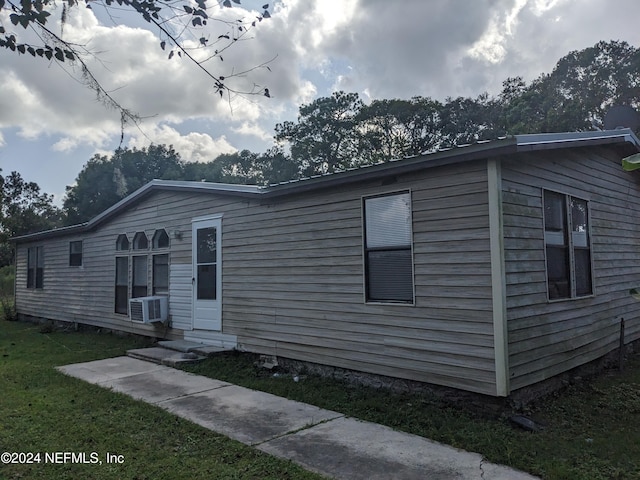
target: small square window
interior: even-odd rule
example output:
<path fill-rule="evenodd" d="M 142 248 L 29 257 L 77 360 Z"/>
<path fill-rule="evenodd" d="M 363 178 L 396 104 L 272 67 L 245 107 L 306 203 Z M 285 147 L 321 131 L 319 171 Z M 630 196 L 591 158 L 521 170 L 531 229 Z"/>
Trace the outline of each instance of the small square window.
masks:
<path fill-rule="evenodd" d="M 169 237 L 165 229 L 160 229 L 155 232 L 153 237 L 152 242 L 153 249 L 158 249 L 165 248 L 169 247 Z"/>
<path fill-rule="evenodd" d="M 128 238 L 125 234 L 121 234 L 117 237 L 116 246 L 116 250 L 121 251 L 128 251 L 129 249 L 129 242 Z"/>
<path fill-rule="evenodd" d="M 70 241 L 69 256 L 69 266 L 82 266 L 83 242 L 81 241 Z"/>
<path fill-rule="evenodd" d="M 143 232 L 137 232 L 134 237 L 133 242 L 133 249 L 136 250 L 146 250 L 148 247 L 148 239 L 145 233 Z"/>

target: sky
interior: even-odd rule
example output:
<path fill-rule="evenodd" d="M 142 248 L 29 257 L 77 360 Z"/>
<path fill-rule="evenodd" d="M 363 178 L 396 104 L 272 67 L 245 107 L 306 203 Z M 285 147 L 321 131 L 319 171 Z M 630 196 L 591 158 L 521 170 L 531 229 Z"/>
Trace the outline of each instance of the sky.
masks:
<path fill-rule="evenodd" d="M 570 51 L 585 49 L 600 41 L 622 40 L 640 48 L 639 0 L 393 0 L 279 0 L 269 5 L 270 16 L 224 52 L 222 61 L 215 58 L 204 64 L 210 72 L 233 80 L 228 84 L 241 91 L 267 87 L 271 96 L 249 95 L 219 98 L 209 77 L 184 58 L 167 59 L 169 48 L 160 49 L 160 35 L 128 12 L 81 8 L 71 8 L 63 27 L 60 22 L 60 11 L 53 11 L 49 28 L 92 52 L 84 59 L 91 72 L 117 102 L 142 117 L 140 124 L 126 126 L 122 141 L 119 111 L 106 107 L 80 80 L 79 68 L 0 50 L 0 166 L 3 176 L 16 169 L 26 181 L 34 181 L 61 206 L 67 186 L 72 185 L 84 164 L 96 154 L 109 155 L 119 146 L 143 148 L 151 143 L 173 145 L 185 161 L 212 161 L 217 155 L 244 149 L 261 152 L 272 146 L 275 124 L 296 119 L 299 106 L 341 90 L 358 93 L 362 100 L 422 96 L 442 100 L 448 97 L 475 97 L 483 93 L 498 94 L 506 77 L 522 76 L 527 82 L 552 70 L 556 62 Z M 201 35 L 212 45 L 219 36 L 230 32 L 228 25 L 214 19 L 252 19 L 261 13 L 265 1 L 243 0 L 231 9 L 217 7 L 215 0 L 209 0 L 211 19 L 202 31 L 185 30 L 186 45 L 197 44 Z M 190 51 L 199 59 L 210 55 L 219 45 Z M 0 24 L 14 28 L 2 10 Z M 234 79 L 231 74 L 248 70 Z"/>

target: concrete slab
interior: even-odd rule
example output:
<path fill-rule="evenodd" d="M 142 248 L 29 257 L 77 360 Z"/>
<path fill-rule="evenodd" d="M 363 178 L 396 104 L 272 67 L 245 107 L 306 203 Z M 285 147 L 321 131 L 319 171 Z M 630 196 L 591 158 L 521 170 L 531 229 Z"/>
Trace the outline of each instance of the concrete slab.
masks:
<path fill-rule="evenodd" d="M 127 350 L 127 356 L 138 359 L 152 362 L 173 367 L 182 364 L 192 364 L 204 359 L 205 357 L 192 352 L 183 352 L 160 347 L 150 347 L 146 348 Z"/>
<path fill-rule="evenodd" d="M 341 417 L 342 414 L 268 394 L 233 385 L 226 387 L 158 403 L 158 405 L 173 413 L 200 425 L 250 445 L 254 445 L 327 420 Z"/>
<path fill-rule="evenodd" d="M 481 455 L 460 450 L 418 436 L 395 431 L 385 426 L 343 417 L 260 444 L 258 449 L 281 458 L 289 459 L 310 470 L 338 479 L 385 480 L 389 478 L 413 480 L 465 480 L 469 479 L 498 480 L 533 480 L 537 478 L 506 467 L 483 462 Z"/>
<path fill-rule="evenodd" d="M 230 349 L 217 346 L 203 344 L 186 340 L 174 340 L 170 341 L 163 341 L 157 342 L 161 347 L 186 353 L 190 352 L 207 357 L 214 354 L 231 351 Z"/>
<path fill-rule="evenodd" d="M 58 367 L 61 372 L 117 391 L 156 405 L 202 426 L 250 445 L 275 456 L 291 460 L 310 470 L 338 479 L 393 479 L 470 480 L 534 480 L 536 477 L 499 465 L 484 462 L 481 455 L 460 450 L 417 436 L 395 431 L 387 427 L 344 417 L 339 413 L 185 372 L 129 357 L 115 358 Z"/>
<path fill-rule="evenodd" d="M 101 386 L 111 388 L 115 391 L 126 394 L 136 399 L 153 404 L 171 399 L 224 387 L 230 386 L 232 384 L 196 375 L 166 367 L 147 372 L 111 380 L 99 383 Z"/>
<path fill-rule="evenodd" d="M 204 346 L 203 344 L 185 340 L 169 340 L 165 341 L 159 341 L 158 344 L 162 347 L 182 352 L 189 352 L 196 348 Z"/>
<path fill-rule="evenodd" d="M 58 370 L 68 375 L 81 379 L 90 383 L 101 383 L 116 379 L 163 369 L 169 369 L 169 367 L 165 367 L 145 361 L 124 356 L 114 358 L 57 367 Z"/>
<path fill-rule="evenodd" d="M 206 345 L 200 345 L 200 346 L 192 349 L 191 351 L 199 355 L 208 356 L 226 352 L 231 352 L 232 349 L 214 346 Z"/>

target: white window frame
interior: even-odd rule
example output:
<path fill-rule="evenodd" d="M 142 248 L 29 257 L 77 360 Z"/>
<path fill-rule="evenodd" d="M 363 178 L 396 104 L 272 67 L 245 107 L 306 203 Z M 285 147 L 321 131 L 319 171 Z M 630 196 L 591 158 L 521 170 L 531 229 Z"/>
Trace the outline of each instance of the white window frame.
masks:
<path fill-rule="evenodd" d="M 413 250 L 413 210 L 412 193 L 410 189 L 402 189 L 404 190 L 392 191 L 373 195 L 361 196 L 361 213 L 363 260 L 363 293 L 364 303 L 369 304 L 383 305 L 414 306 L 416 301 L 415 288 L 415 270 Z M 409 243 L 408 248 L 404 247 L 389 247 L 388 250 L 409 250 L 411 265 L 411 300 L 406 300 L 380 299 L 370 298 L 369 291 L 369 266 L 368 253 L 377 249 L 367 247 L 367 215 L 366 204 L 367 200 L 386 197 L 398 196 L 400 195 L 408 195 L 409 201 Z M 386 251 L 385 247 L 379 247 L 378 251 Z"/>
<path fill-rule="evenodd" d="M 69 242 L 69 267 L 82 267 L 84 259 L 83 257 L 84 249 L 84 244 L 83 240 L 75 240 Z M 80 252 L 73 252 L 73 246 L 79 244 L 80 244 Z M 73 264 L 71 259 L 78 258 L 79 255 L 79 264 Z"/>
<path fill-rule="evenodd" d="M 592 228 L 591 201 L 583 197 L 552 189 L 542 187 L 541 192 L 543 219 L 543 224 L 542 228 L 543 232 L 545 267 L 545 277 L 547 301 L 550 303 L 591 298 L 596 295 L 594 268 L 594 264 Z M 548 259 L 547 250 L 547 234 L 546 229 L 545 192 L 550 192 L 564 197 L 565 217 L 567 232 L 567 247 L 569 251 L 569 277 L 570 289 L 568 297 L 556 298 L 550 298 L 549 291 Z M 572 198 L 586 203 L 587 212 L 586 210 L 588 229 L 587 233 L 588 237 L 587 243 L 589 254 L 589 262 L 591 293 L 584 295 L 578 295 L 576 291 L 576 268 L 573 223 L 571 208 L 571 200 Z"/>

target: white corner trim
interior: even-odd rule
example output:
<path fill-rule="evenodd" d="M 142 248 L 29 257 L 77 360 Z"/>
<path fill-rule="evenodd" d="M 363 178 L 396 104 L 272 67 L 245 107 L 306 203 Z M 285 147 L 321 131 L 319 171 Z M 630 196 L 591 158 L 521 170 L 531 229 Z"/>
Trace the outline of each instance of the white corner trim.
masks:
<path fill-rule="evenodd" d="M 490 231 L 490 246 L 492 297 L 495 369 L 496 377 L 496 395 L 501 396 L 506 396 L 510 393 L 509 378 L 508 335 L 506 300 L 506 281 L 504 251 L 503 221 L 502 217 L 501 168 L 499 160 L 492 158 L 487 160 L 489 221 Z"/>

